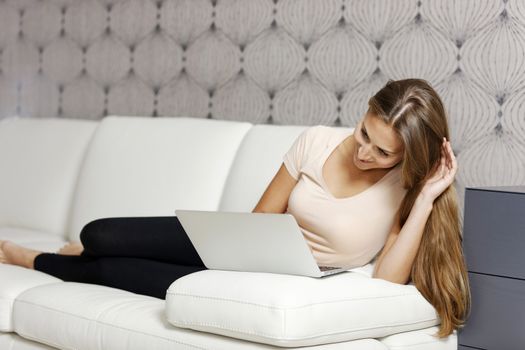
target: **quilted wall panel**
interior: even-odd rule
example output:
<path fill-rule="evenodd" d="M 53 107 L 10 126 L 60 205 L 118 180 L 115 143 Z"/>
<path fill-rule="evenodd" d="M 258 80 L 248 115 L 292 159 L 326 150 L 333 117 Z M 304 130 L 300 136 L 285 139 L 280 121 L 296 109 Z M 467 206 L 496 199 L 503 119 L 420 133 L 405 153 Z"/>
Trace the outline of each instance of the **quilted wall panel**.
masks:
<path fill-rule="evenodd" d="M 525 4 L 519 0 L 150 0 L 0 0 L 0 118 L 14 114 L 29 117 L 101 118 L 106 115 L 182 116 L 239 120 L 260 123 L 314 125 L 315 124 L 354 126 L 367 109 L 367 100 L 389 79 L 419 77 L 428 80 L 442 96 L 449 115 L 452 145 L 460 165 L 456 183 L 462 206 L 464 186 L 525 185 Z"/>

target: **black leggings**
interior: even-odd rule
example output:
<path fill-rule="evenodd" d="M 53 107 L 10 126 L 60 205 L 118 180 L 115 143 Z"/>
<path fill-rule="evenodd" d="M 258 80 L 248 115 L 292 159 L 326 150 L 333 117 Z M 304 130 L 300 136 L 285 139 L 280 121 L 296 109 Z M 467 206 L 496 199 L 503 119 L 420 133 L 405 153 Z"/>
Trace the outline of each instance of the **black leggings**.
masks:
<path fill-rule="evenodd" d="M 71 256 L 48 253 L 43 253 L 37 256 L 34 262 L 35 269 L 49 274 L 66 281 L 98 284 L 164 299 L 168 288 L 173 281 L 185 275 L 202 270 L 206 268 L 176 216 L 167 217 L 125 217 L 97 219 L 84 226 L 79 237 L 85 249 L 80 256 Z"/>

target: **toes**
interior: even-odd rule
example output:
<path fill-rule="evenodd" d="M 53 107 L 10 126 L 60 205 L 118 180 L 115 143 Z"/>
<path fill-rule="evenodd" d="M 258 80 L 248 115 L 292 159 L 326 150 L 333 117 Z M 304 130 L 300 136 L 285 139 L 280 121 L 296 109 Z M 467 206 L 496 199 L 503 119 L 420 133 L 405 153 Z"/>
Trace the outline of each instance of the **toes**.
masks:
<path fill-rule="evenodd" d="M 7 261 L 7 260 L 3 251 L 3 245 L 5 241 L 0 240 L 0 263 L 6 263 Z"/>
<path fill-rule="evenodd" d="M 4 251 L 4 244 L 8 241 L 2 241 L 4 240 L 0 241 L 0 263 L 7 264 L 8 262 L 8 260 L 5 252 Z"/>
<path fill-rule="evenodd" d="M 58 254 L 67 255 L 80 255 L 83 250 L 83 246 L 79 243 L 73 242 L 74 243 L 69 243 L 67 244 L 58 251 Z"/>
<path fill-rule="evenodd" d="M 62 254 L 66 249 L 67 248 L 67 244 L 63 246 L 58 250 L 58 252 L 56 253 Z"/>

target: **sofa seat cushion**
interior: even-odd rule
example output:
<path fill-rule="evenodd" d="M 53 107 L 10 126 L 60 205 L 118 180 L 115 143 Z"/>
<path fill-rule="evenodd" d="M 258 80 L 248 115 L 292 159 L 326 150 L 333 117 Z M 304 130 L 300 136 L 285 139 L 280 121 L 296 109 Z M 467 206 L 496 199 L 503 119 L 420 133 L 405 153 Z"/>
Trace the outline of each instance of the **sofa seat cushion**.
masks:
<path fill-rule="evenodd" d="M 175 326 L 224 335 L 246 340 L 287 347 L 316 345 L 365 338 L 375 338 L 401 332 L 430 327 L 440 322 L 434 308 L 424 298 L 413 285 L 403 285 L 368 277 L 361 273 L 345 272 L 319 279 L 308 277 L 278 274 L 212 270 L 203 270 L 178 279 L 168 288 L 166 303 L 168 321 Z"/>
<path fill-rule="evenodd" d="M 450 336 L 443 338 L 434 337 L 440 326 L 434 326 L 428 328 L 395 334 L 376 339 L 380 341 L 391 350 L 457 350 L 458 346 L 457 331 L 455 330 Z"/>
<path fill-rule="evenodd" d="M 4 264 L 0 264 L 0 294 L 0 331 L 7 332 L 13 331 L 13 307 L 15 299 L 23 292 L 40 285 L 62 283 L 61 280 L 41 272 L 23 268 L 16 266 Z"/>
<path fill-rule="evenodd" d="M 0 333 L 0 349 L 5 350 L 53 350 L 55 349 L 40 343 L 28 340 L 21 337 L 14 333 Z"/>
<path fill-rule="evenodd" d="M 67 243 L 66 240 L 58 236 L 37 230 L 17 227 L 0 227 L 0 240 L 8 240 L 16 243 L 28 248 L 46 252 L 56 252 Z"/>
<path fill-rule="evenodd" d="M 197 349 L 232 350 L 277 349 L 273 346 L 254 343 L 218 335 L 174 327 L 167 322 L 165 314 L 165 301 L 108 287 L 68 282 L 57 285 L 51 285 L 34 288 L 20 295 L 15 302 L 15 331 L 25 338 L 33 340 L 55 347 L 65 349 L 124 349 L 128 350 L 161 349 L 193 350 Z M 312 347 L 310 350 L 388 350 L 388 348 L 375 339 L 363 339 L 350 342 Z"/>

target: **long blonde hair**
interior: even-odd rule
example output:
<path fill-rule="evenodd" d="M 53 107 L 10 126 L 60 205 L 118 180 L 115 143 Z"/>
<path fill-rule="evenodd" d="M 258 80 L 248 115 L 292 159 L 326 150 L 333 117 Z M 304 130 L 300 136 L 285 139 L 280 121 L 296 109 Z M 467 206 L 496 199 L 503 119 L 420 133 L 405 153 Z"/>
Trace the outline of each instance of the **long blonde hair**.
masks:
<path fill-rule="evenodd" d="M 450 139 L 446 113 L 442 102 L 439 96 L 426 80 L 419 79 L 406 79 L 395 81 L 391 80 L 369 100 L 369 111 L 394 128 L 404 145 L 404 154 L 401 167 L 403 185 L 407 192 L 401 204 L 399 224 L 403 226 L 425 181 L 431 174 L 433 165 L 440 160 L 443 137 Z M 420 245 L 411 270 L 410 278 L 416 287 L 429 303 L 433 305 L 439 315 L 441 322 L 437 336 L 441 338 L 449 335 L 457 328 L 462 328 L 470 312 L 471 297 L 466 265 L 461 245 L 462 240 L 456 188 L 451 184 L 441 195 L 434 200 L 432 211 L 426 223 Z"/>

